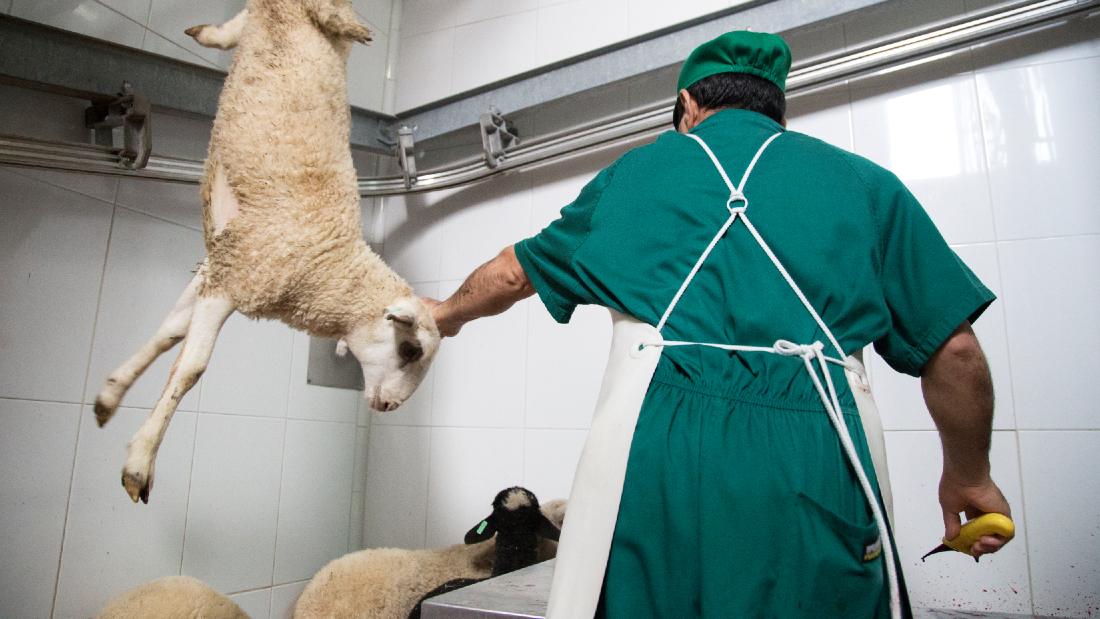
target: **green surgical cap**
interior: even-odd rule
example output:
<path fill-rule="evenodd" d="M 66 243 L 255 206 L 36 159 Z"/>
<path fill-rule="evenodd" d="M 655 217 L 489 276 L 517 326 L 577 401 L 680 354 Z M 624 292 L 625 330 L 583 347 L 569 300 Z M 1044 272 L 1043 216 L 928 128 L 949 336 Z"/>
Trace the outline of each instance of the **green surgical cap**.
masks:
<path fill-rule="evenodd" d="M 767 79 L 783 90 L 791 63 L 791 52 L 785 41 L 779 35 L 746 31 L 732 31 L 724 34 L 697 47 L 684 62 L 678 80 L 677 91 L 687 88 L 702 79 L 720 73 L 730 72 L 751 74 Z"/>

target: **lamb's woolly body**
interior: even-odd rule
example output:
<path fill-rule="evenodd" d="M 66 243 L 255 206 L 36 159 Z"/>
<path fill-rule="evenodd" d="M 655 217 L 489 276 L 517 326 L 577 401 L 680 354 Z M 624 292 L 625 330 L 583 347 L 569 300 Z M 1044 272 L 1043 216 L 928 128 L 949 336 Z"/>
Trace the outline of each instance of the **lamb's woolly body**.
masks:
<path fill-rule="evenodd" d="M 433 550 L 371 549 L 351 553 L 329 563 L 316 574 L 300 596 L 294 614 L 294 619 L 379 619 L 404 618 L 422 597 L 445 582 L 457 578 L 486 579 L 491 573 L 496 540 L 470 545 L 461 544 Z"/>
<path fill-rule="evenodd" d="M 248 0 L 248 18 L 233 65 L 223 87 L 209 147 L 202 192 L 207 260 L 203 295 L 224 294 L 231 298 L 239 311 L 251 317 L 276 319 L 317 336 L 343 337 L 352 326 L 381 315 L 389 301 L 413 294 L 411 288 L 373 253 L 362 238 L 356 174 L 348 148 L 350 117 L 346 93 L 346 60 L 352 42 L 329 37 L 315 26 L 302 0 Z M 223 230 L 217 230 L 210 200 L 216 175 L 223 174 L 239 208 Z"/>
<path fill-rule="evenodd" d="M 249 619 L 248 615 L 233 601 L 196 579 L 185 576 L 171 576 L 146 583 L 113 598 L 98 615 L 96 619 L 133 619 L 139 617 L 145 619 Z"/>

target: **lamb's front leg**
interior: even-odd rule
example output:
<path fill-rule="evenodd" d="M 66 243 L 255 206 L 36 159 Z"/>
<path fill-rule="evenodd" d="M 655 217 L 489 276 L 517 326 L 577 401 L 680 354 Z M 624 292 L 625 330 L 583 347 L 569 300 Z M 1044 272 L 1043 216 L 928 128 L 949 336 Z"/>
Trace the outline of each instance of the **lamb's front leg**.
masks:
<path fill-rule="evenodd" d="M 122 473 L 122 483 L 133 502 L 140 500 L 146 503 L 153 483 L 155 459 L 171 418 L 182 399 L 206 369 L 219 332 L 225 321 L 236 309 L 229 299 L 221 297 L 200 297 L 195 305 L 182 350 L 173 367 L 167 384 L 153 411 L 130 441 L 128 448 L 128 455 Z"/>
<path fill-rule="evenodd" d="M 212 47 L 227 50 L 236 46 L 247 22 L 248 12 L 246 8 L 228 21 L 220 25 L 210 25 L 206 24 L 191 27 L 185 30 L 185 34 L 191 36 L 200 44 L 207 47 Z"/>

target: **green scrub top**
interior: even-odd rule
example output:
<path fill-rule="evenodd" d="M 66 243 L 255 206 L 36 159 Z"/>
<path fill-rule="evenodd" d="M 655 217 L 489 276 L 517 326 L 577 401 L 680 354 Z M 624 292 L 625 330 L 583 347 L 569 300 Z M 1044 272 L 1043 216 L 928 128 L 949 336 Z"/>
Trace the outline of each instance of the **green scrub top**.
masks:
<path fill-rule="evenodd" d="M 801 359 L 700 347 L 666 347 L 643 404 L 633 438 L 599 614 L 608 617 L 885 617 L 889 613 L 883 561 L 874 553 L 879 531 Z M 744 189 L 750 218 L 848 354 L 871 342 L 893 368 L 915 375 L 959 324 L 976 319 L 994 298 L 947 245 L 919 204 L 894 175 L 865 159 L 796 132 L 785 132 L 766 149 Z M 688 137 L 668 131 L 651 144 L 631 151 L 597 175 L 545 230 L 516 245 L 516 256 L 553 318 L 566 323 L 577 305 L 598 303 L 655 325 L 698 258 L 728 217 L 726 186 L 701 147 Z M 741 222 L 736 222 L 714 249 L 668 320 L 663 336 L 671 340 L 769 346 L 779 339 L 805 344 L 827 339 Z M 736 182 L 761 144 L 783 127 L 759 113 L 733 109 L 716 113 L 692 130 L 708 144 Z M 859 418 L 843 370 L 831 367 L 849 432 L 868 476 L 877 485 Z"/>
<path fill-rule="evenodd" d="M 713 114 L 691 131 L 705 140 L 736 182 L 763 141 L 774 132 L 785 131 L 765 152 L 743 190 L 749 201 L 747 213 L 849 355 L 871 342 L 893 369 L 916 376 L 931 355 L 964 320 L 974 321 L 995 298 L 951 250 L 916 199 L 892 173 L 863 158 L 803 134 L 794 132 L 755 112 L 730 108 Z M 631 150 L 589 182 L 555 222 L 515 247 L 517 257 L 550 314 L 559 322 L 568 322 L 577 304 L 601 304 L 655 325 L 694 263 L 726 219 L 728 190 L 702 149 L 688 137 L 669 130 L 651 144 Z M 712 253 L 666 324 L 665 339 L 769 346 L 779 338 L 802 343 L 827 340 L 744 227 L 736 223 Z M 744 390 L 749 394 L 818 399 L 801 366 L 769 355 L 742 354 L 696 347 L 665 349 L 661 366 L 693 380 Z"/>

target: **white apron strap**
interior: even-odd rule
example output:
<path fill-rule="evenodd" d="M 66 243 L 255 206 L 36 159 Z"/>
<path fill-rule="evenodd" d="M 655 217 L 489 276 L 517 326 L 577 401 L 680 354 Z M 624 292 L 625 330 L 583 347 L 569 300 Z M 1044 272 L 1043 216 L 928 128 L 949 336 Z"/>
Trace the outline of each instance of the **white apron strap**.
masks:
<path fill-rule="evenodd" d="M 781 133 L 776 133 L 769 137 L 758 149 L 742 176 L 738 185 L 734 186 L 713 152 L 705 142 L 697 136 L 689 133 L 687 137 L 694 139 L 704 150 L 718 171 L 730 192 L 726 207 L 730 212 L 730 216 L 700 256 L 676 293 L 656 326 L 657 331 L 662 331 L 669 317 L 684 293 L 719 240 L 724 236 L 739 214 L 743 213 L 748 203 L 743 193 L 743 189 L 760 157 L 766 149 Z M 735 202 L 742 202 L 741 207 L 732 207 Z"/>
<path fill-rule="evenodd" d="M 657 345 L 703 345 L 731 350 L 769 352 L 786 356 L 799 356 L 836 431 L 839 441 L 863 492 L 878 528 L 882 544 L 890 595 L 891 616 L 900 619 L 900 587 L 895 562 L 895 552 L 885 517 L 850 436 L 839 401 L 838 394 L 828 367 L 829 362 L 838 363 L 851 370 L 852 366 L 836 338 L 759 232 L 747 216 L 748 200 L 742 190 L 762 153 L 781 133 L 776 133 L 769 137 L 758 150 L 743 175 L 739 186 L 734 186 L 724 168 L 707 144 L 698 135 L 686 134 L 702 147 L 731 193 L 726 205 L 731 215 L 695 264 L 670 303 L 656 328 L 659 333 L 689 284 L 713 249 L 739 217 L 753 237 L 837 352 L 840 359 L 826 357 L 820 342 L 809 345 L 801 345 L 782 340 L 776 342 L 772 348 L 736 345 L 665 341 Z M 733 207 L 734 202 L 742 202 L 741 206 Z"/>

